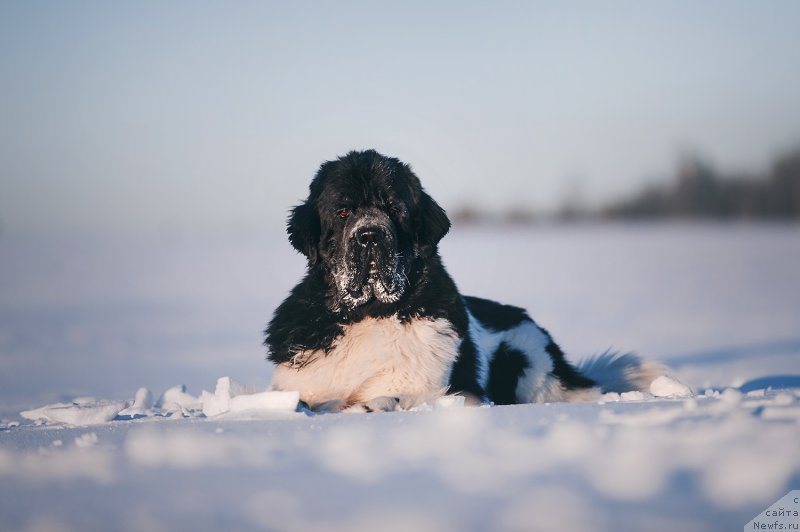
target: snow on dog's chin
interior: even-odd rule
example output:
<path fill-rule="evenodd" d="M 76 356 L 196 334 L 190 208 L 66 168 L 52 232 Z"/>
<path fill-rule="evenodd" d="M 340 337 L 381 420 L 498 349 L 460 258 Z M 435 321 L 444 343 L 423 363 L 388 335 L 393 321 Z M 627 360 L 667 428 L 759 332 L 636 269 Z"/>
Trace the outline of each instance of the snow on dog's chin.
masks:
<path fill-rule="evenodd" d="M 355 278 L 354 269 L 344 268 L 334 273 L 335 284 L 340 295 L 340 300 L 344 307 L 354 308 L 364 304 L 374 298 L 383 303 L 393 303 L 399 300 L 405 290 L 405 276 L 400 272 L 396 264 L 392 266 L 390 275 L 381 275 L 377 273 L 370 273 L 365 281 L 359 285 L 354 282 Z"/>
<path fill-rule="evenodd" d="M 376 276 L 371 276 L 369 280 L 369 285 L 375 297 L 382 303 L 392 303 L 398 301 L 404 290 L 404 277 L 397 272 L 396 271 L 392 277 L 391 287 L 387 287 L 383 280 Z"/>

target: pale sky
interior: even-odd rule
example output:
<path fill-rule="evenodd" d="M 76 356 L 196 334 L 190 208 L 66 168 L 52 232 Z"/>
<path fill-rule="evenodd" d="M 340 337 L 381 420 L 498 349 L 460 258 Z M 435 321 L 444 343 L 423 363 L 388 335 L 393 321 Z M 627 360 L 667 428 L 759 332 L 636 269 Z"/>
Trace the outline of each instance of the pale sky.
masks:
<path fill-rule="evenodd" d="M 800 143 L 800 1 L 645 2 L 126 2 L 2 2 L 0 8 L 0 215 L 4 235 L 34 232 L 140 232 L 172 227 L 184 230 L 281 228 L 288 209 L 304 196 L 318 164 L 353 149 L 372 147 L 410 163 L 434 197 L 448 210 L 469 203 L 489 210 L 509 206 L 555 209 L 570 190 L 579 189 L 586 203 L 599 204 L 671 173 L 680 154 L 697 151 L 720 169 L 762 170 L 776 154 Z"/>

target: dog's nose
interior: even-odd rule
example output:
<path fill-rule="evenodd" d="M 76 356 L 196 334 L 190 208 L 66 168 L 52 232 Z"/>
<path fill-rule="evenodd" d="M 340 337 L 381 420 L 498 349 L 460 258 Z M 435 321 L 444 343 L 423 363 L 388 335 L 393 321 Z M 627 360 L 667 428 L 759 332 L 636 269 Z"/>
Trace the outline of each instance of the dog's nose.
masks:
<path fill-rule="evenodd" d="M 356 239 L 359 244 L 364 247 L 377 245 L 383 238 L 383 232 L 379 227 L 373 226 L 367 226 L 369 227 L 364 227 L 358 230 L 356 235 Z"/>

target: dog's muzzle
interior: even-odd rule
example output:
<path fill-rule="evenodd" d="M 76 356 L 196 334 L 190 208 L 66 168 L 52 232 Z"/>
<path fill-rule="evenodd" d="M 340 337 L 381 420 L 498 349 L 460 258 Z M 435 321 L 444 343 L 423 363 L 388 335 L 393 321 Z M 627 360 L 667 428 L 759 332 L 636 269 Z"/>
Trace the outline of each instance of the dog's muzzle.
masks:
<path fill-rule="evenodd" d="M 338 270 L 334 274 L 342 301 L 347 306 L 353 308 L 368 302 L 374 298 L 383 303 L 391 303 L 398 300 L 404 291 L 406 275 L 397 248 L 397 242 L 392 229 L 381 224 L 365 222 L 357 225 L 351 232 L 345 246 L 344 260 L 340 261 Z"/>
<path fill-rule="evenodd" d="M 377 226 L 366 226 L 356 231 L 355 237 L 357 244 L 369 251 L 374 251 L 377 246 L 383 243 L 386 239 L 385 233 L 381 227 Z M 380 271 L 377 260 L 373 253 L 368 253 L 367 260 L 367 273 L 370 278 L 379 276 Z"/>

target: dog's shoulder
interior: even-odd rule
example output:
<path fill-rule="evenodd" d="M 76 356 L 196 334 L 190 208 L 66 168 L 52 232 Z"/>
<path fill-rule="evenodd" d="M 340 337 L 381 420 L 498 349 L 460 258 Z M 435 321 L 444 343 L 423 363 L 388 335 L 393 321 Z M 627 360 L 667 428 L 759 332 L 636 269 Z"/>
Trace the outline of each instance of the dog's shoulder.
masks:
<path fill-rule="evenodd" d="M 268 348 L 268 359 L 277 364 L 289 361 L 299 352 L 309 350 L 318 350 L 327 351 L 337 337 L 343 333 L 343 327 L 339 320 L 330 312 L 325 303 L 325 295 L 327 288 L 323 280 L 313 272 L 309 272 L 300 283 L 294 287 L 289 295 L 277 308 L 265 331 L 264 345 Z"/>
<path fill-rule="evenodd" d="M 400 317 L 413 317 L 431 319 L 444 319 L 451 323 L 453 328 L 459 336 L 466 336 L 468 329 L 468 317 L 462 296 L 454 282 L 442 264 L 437 254 L 426 261 L 425 267 L 419 275 L 419 281 L 415 289 L 411 291 L 399 309 Z"/>

